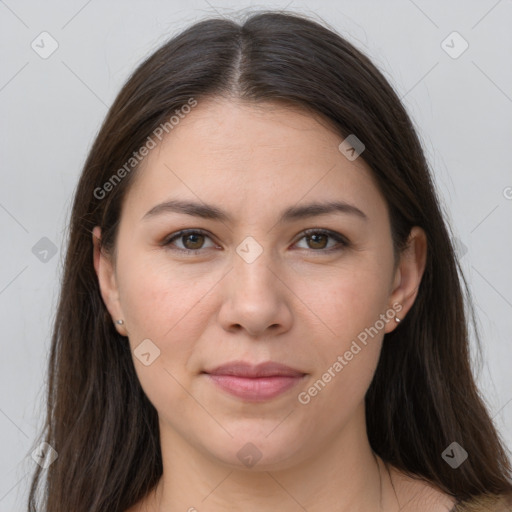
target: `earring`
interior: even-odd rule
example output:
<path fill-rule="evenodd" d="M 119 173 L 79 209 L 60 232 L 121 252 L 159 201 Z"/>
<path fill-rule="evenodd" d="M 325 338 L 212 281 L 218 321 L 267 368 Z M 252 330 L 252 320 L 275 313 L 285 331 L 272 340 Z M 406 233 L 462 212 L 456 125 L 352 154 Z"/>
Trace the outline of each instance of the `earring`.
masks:
<path fill-rule="evenodd" d="M 401 320 L 397 317 L 395 317 L 395 320 L 397 324 L 401 322 Z"/>
<path fill-rule="evenodd" d="M 123 325 L 124 323 L 125 322 L 121 319 L 120 319 L 115 322 L 119 325 Z"/>

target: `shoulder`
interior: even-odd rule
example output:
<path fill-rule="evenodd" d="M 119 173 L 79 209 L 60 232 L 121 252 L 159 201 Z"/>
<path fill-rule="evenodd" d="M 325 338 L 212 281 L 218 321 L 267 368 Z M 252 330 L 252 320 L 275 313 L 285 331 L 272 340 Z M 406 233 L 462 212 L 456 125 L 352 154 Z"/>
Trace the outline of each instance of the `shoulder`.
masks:
<path fill-rule="evenodd" d="M 483 494 L 463 501 L 457 504 L 450 512 L 512 512 L 512 493 L 507 494 Z"/>
<path fill-rule="evenodd" d="M 437 487 L 432 483 L 416 475 L 407 474 L 390 464 L 389 467 L 394 485 L 402 512 L 512 512 L 512 492 L 504 494 L 496 494 L 488 493 L 479 495 L 463 500 L 458 500 Z"/>
<path fill-rule="evenodd" d="M 400 508 L 400 512 L 453 512 L 459 511 L 453 510 L 457 500 L 454 497 L 440 489 L 430 482 L 416 475 L 409 475 L 391 466 L 390 468 L 393 486 Z"/>

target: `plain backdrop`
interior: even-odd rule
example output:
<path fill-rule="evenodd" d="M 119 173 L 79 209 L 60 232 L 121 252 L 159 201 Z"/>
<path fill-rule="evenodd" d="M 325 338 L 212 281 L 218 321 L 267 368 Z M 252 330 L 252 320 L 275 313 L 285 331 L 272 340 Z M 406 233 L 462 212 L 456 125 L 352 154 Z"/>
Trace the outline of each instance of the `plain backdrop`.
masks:
<path fill-rule="evenodd" d="M 46 378 L 46 362 L 64 252 L 64 231 L 69 215 L 72 195 L 88 150 L 110 104 L 135 66 L 162 43 L 192 23 L 211 15 L 234 17 L 234 11 L 285 8 L 310 15 L 329 24 L 370 57 L 397 90 L 416 125 L 434 174 L 442 204 L 457 242 L 458 253 L 476 305 L 482 336 L 483 354 L 473 351 L 478 384 L 507 446 L 512 449 L 512 265 L 512 66 L 512 0 L 453 1 L 397 0 L 384 2 L 353 0 L 325 0 L 257 3 L 207 0 L 177 1 L 116 1 L 82 0 L 41 2 L 0 0 L 0 105 L 2 129 L 0 140 L 0 228 L 1 232 L 0 309 L 2 332 L 0 366 L 0 512 L 24 510 L 30 476 L 36 464 L 30 456 L 32 444 L 41 426 Z"/>

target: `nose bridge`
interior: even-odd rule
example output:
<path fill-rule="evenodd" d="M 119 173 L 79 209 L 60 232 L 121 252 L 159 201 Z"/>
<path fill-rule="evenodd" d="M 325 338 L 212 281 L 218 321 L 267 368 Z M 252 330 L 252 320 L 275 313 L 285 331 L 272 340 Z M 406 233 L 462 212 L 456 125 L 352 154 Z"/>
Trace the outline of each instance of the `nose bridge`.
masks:
<path fill-rule="evenodd" d="M 272 285 L 275 278 L 275 272 L 271 267 L 276 265 L 272 257 L 272 250 L 261 243 L 253 236 L 246 236 L 237 247 L 233 263 L 234 268 L 233 279 L 237 288 L 246 290 L 246 294 L 257 294 L 272 295 L 274 291 Z"/>
<path fill-rule="evenodd" d="M 269 327 L 278 325 L 282 329 L 291 322 L 291 314 L 288 307 L 285 290 L 277 277 L 276 263 L 273 259 L 273 254 L 271 249 L 265 247 L 253 237 L 246 237 L 236 248 L 236 253 L 233 257 L 233 271 L 229 273 L 228 289 L 224 299 L 220 315 L 220 319 L 225 329 L 231 329 L 235 326 L 244 328 L 253 335 L 262 333 Z"/>

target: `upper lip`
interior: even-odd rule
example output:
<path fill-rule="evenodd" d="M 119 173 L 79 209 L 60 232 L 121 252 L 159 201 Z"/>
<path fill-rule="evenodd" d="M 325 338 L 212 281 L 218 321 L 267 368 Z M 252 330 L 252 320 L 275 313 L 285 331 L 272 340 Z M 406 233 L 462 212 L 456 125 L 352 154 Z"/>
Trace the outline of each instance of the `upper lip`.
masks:
<path fill-rule="evenodd" d="M 242 361 L 233 361 L 209 370 L 205 370 L 204 373 L 216 375 L 227 375 L 245 377 L 249 378 L 277 376 L 290 376 L 294 377 L 306 375 L 305 373 L 280 363 L 274 362 L 265 362 L 255 365 Z"/>

